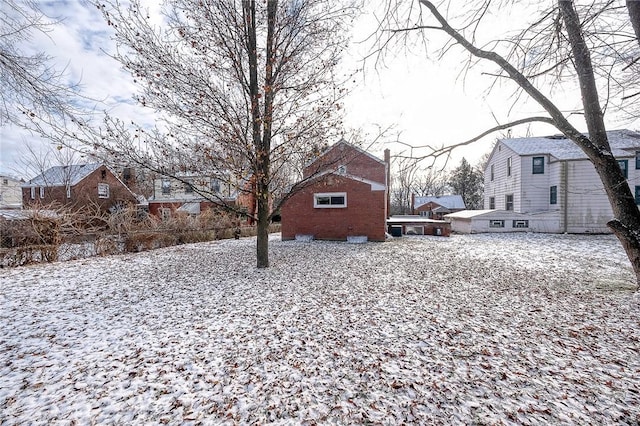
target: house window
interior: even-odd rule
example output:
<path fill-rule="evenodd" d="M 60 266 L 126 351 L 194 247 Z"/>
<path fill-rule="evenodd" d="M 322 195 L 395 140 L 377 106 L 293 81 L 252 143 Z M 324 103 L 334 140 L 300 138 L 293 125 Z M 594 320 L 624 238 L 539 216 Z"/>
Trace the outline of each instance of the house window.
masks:
<path fill-rule="evenodd" d="M 505 222 L 504 220 L 490 220 L 489 223 L 489 227 L 492 228 L 504 228 Z"/>
<path fill-rule="evenodd" d="M 8 185 L 8 179 L 3 179 L 3 185 Z"/>
<path fill-rule="evenodd" d="M 171 181 L 168 179 L 162 179 L 161 184 L 162 194 L 163 194 L 167 195 L 171 193 Z"/>
<path fill-rule="evenodd" d="M 544 164 L 545 158 L 543 157 L 533 157 L 533 163 L 532 161 L 533 166 L 532 171 L 533 174 L 544 174 Z"/>
<path fill-rule="evenodd" d="M 337 169 L 337 174 L 341 175 L 345 175 L 347 171 L 347 169 L 345 165 L 339 165 Z"/>
<path fill-rule="evenodd" d="M 624 159 L 626 160 L 618 160 L 618 163 L 622 171 L 625 178 L 626 180 L 628 177 L 628 160 Z"/>
<path fill-rule="evenodd" d="M 31 187 L 30 190 L 30 197 L 31 199 L 35 199 L 36 197 L 36 189 L 35 187 Z"/>
<path fill-rule="evenodd" d="M 511 176 L 512 172 L 512 157 L 508 157 L 507 160 L 507 176 Z"/>
<path fill-rule="evenodd" d="M 324 193 L 314 194 L 314 208 L 343 208 L 347 207 L 347 196 L 344 192 L 342 193 Z"/>
<path fill-rule="evenodd" d="M 106 170 L 101 170 L 101 178 L 104 179 L 106 178 Z"/>
<path fill-rule="evenodd" d="M 162 221 L 167 220 L 171 218 L 171 209 L 169 208 L 159 208 L 159 214 Z"/>
<path fill-rule="evenodd" d="M 510 194 L 505 196 L 505 210 L 513 210 L 514 208 L 514 201 L 513 194 Z"/>
<path fill-rule="evenodd" d="M 635 154 L 635 167 L 636 169 L 640 169 L 640 151 L 636 151 Z"/>
<path fill-rule="evenodd" d="M 213 180 L 212 178 L 210 182 L 211 190 L 214 193 L 219 193 L 220 191 L 220 182 L 219 180 L 214 178 Z"/>
<path fill-rule="evenodd" d="M 495 209 L 495 197 L 489 197 L 489 209 Z"/>
<path fill-rule="evenodd" d="M 191 181 L 186 181 L 184 184 L 184 189 L 185 193 L 193 193 L 193 186 Z"/>
<path fill-rule="evenodd" d="M 67 198 L 71 198 L 71 188 L 68 184 L 66 187 L 66 196 Z"/>
<path fill-rule="evenodd" d="M 493 181 L 494 181 L 494 167 L 493 163 L 490 167 L 490 180 Z"/>
<path fill-rule="evenodd" d="M 98 190 L 98 198 L 109 198 L 110 194 L 110 189 L 108 184 L 103 183 L 99 183 L 97 188 Z"/>
<path fill-rule="evenodd" d="M 513 220 L 513 225 L 512 223 L 513 228 L 527 228 L 529 227 L 528 220 Z"/>
<path fill-rule="evenodd" d="M 551 186 L 550 189 L 550 204 L 554 205 L 557 204 L 557 186 Z"/>
<path fill-rule="evenodd" d="M 635 200 L 637 205 L 640 205 L 640 186 L 635 186 Z"/>
<path fill-rule="evenodd" d="M 39 190 L 39 195 L 41 199 L 45 197 L 45 187 L 40 187 Z"/>

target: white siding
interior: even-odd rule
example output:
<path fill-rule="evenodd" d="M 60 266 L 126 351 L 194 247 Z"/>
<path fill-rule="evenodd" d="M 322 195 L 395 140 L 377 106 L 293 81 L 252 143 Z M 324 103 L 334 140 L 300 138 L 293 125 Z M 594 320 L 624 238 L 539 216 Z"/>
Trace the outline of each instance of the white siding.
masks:
<path fill-rule="evenodd" d="M 7 176 L 0 176 L 0 208 L 20 208 L 22 204 L 22 191 L 21 187 L 22 183 L 18 180 Z"/>
<path fill-rule="evenodd" d="M 521 169 L 519 157 L 516 153 L 499 142 L 495 147 L 486 169 L 485 176 L 485 187 L 484 208 L 489 210 L 489 197 L 495 197 L 495 209 L 505 209 L 505 196 L 508 194 L 514 194 L 514 208 L 518 205 L 520 198 L 520 183 Z M 507 158 L 512 157 L 512 165 L 511 176 L 507 176 Z M 494 179 L 492 182 L 490 174 L 492 164 L 494 168 Z"/>
<path fill-rule="evenodd" d="M 611 232 L 605 224 L 613 218 L 613 213 L 602 183 L 592 163 L 586 160 L 580 160 L 567 162 L 567 184 L 570 189 L 567 193 L 567 233 L 594 233 Z"/>
<path fill-rule="evenodd" d="M 549 210 L 549 192 L 551 169 L 548 155 L 536 155 L 532 156 L 524 156 L 520 158 L 520 162 L 522 173 L 521 178 L 522 190 L 515 211 L 524 213 L 544 211 Z M 533 157 L 544 157 L 544 174 L 533 174 Z"/>
<path fill-rule="evenodd" d="M 175 200 L 185 201 L 202 199 L 204 197 L 195 191 L 187 192 L 187 185 L 180 180 L 169 178 L 160 178 L 154 180 L 154 199 L 160 201 L 164 200 L 168 201 Z M 192 186 L 200 190 L 206 195 L 211 194 L 211 183 L 212 179 L 204 177 L 190 177 L 185 179 L 192 183 Z M 233 194 L 229 184 L 220 183 L 220 191 L 215 194 L 221 197 L 229 197 Z M 170 181 L 170 191 L 167 193 L 163 193 L 163 181 Z"/>

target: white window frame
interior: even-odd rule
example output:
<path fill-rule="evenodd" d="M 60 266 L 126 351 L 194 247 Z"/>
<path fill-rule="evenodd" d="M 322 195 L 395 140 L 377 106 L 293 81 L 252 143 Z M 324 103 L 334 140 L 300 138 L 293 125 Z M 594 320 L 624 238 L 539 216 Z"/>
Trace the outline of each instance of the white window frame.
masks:
<path fill-rule="evenodd" d="M 505 197 L 505 210 L 508 211 L 513 211 L 514 209 L 514 195 L 512 194 L 506 194 Z M 511 201 L 508 200 L 510 199 Z"/>
<path fill-rule="evenodd" d="M 512 227 L 515 228 L 521 228 L 519 229 L 525 228 L 529 228 L 529 222 L 528 220 L 524 220 L 520 219 L 522 220 L 513 220 Z"/>
<path fill-rule="evenodd" d="M 489 221 L 489 227 L 492 228 L 504 228 L 505 226 L 505 221 L 501 219 L 493 219 Z"/>
<path fill-rule="evenodd" d="M 347 192 L 332 192 L 330 193 L 314 193 L 314 208 L 347 208 Z M 343 197 L 345 203 L 341 204 L 331 204 L 331 199 L 334 197 Z M 319 198 L 325 198 L 329 196 L 330 204 L 319 204 Z"/>
<path fill-rule="evenodd" d="M 40 187 L 39 190 L 39 196 L 41 199 L 45 198 L 45 187 Z"/>
<path fill-rule="evenodd" d="M 71 198 L 71 189 L 70 185 L 67 185 L 66 188 L 66 196 L 68 199 Z"/>
<path fill-rule="evenodd" d="M 171 193 L 172 186 L 170 180 L 165 178 L 166 179 L 161 179 L 161 193 L 164 195 L 170 195 Z"/>
<path fill-rule="evenodd" d="M 31 199 L 35 199 L 36 197 L 36 189 L 35 187 L 31 187 L 30 190 L 30 197 Z"/>
<path fill-rule="evenodd" d="M 98 198 L 104 199 L 108 199 L 110 196 L 110 189 L 108 184 L 104 183 L 98 183 L 97 190 L 98 194 Z"/>

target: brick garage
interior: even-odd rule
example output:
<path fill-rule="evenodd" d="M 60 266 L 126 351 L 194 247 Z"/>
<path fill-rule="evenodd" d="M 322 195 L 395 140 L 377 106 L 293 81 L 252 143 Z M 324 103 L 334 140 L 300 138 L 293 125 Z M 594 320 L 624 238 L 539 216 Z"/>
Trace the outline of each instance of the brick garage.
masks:
<path fill-rule="evenodd" d="M 298 235 L 310 235 L 315 239 L 332 240 L 344 240 L 352 236 L 356 237 L 366 236 L 369 241 L 385 241 L 385 224 L 387 209 L 386 163 L 345 142 L 341 141 L 333 147 L 305 170 L 305 176 L 310 178 L 309 183 L 286 202 L 281 209 L 282 223 L 282 239 L 287 240 L 293 239 Z"/>

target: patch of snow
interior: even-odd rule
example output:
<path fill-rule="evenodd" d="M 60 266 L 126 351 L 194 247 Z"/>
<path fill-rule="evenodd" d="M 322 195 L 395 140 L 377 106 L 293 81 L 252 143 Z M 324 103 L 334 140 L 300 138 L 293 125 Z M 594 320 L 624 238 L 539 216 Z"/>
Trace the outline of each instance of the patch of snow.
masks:
<path fill-rule="evenodd" d="M 637 293 L 630 291 L 634 275 L 619 242 L 612 235 L 586 236 L 521 233 L 398 238 L 385 243 L 350 244 L 320 241 L 305 245 L 270 237 L 270 269 L 255 269 L 255 238 L 215 241 L 143 252 L 0 270 L 0 424 L 315 424 L 636 424 L 640 415 L 640 312 Z"/>

